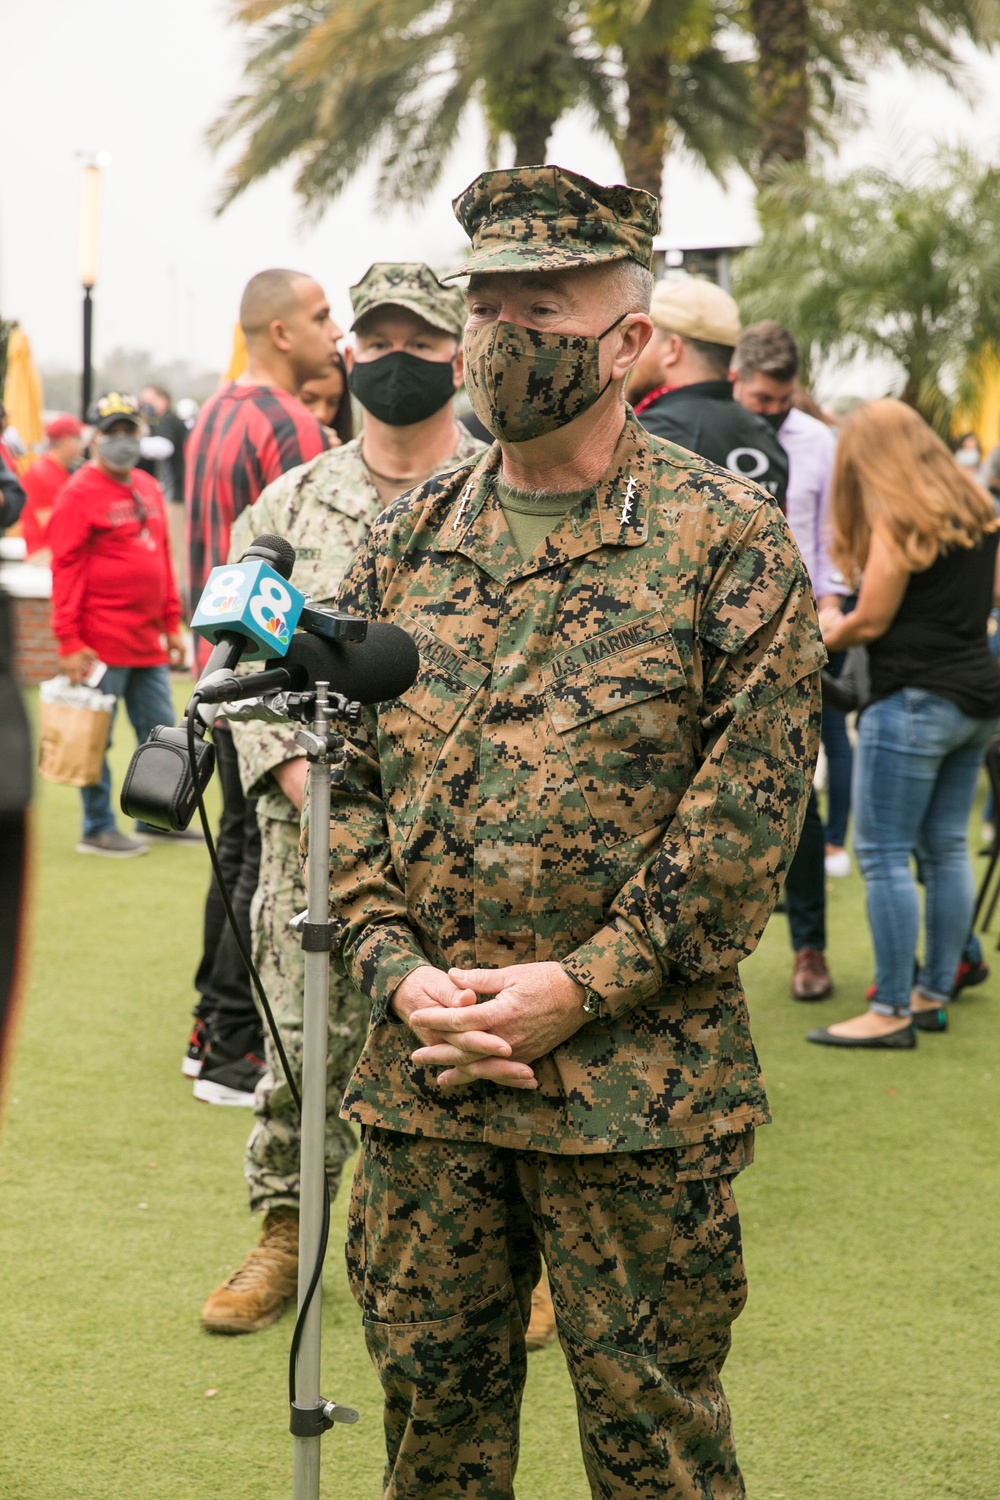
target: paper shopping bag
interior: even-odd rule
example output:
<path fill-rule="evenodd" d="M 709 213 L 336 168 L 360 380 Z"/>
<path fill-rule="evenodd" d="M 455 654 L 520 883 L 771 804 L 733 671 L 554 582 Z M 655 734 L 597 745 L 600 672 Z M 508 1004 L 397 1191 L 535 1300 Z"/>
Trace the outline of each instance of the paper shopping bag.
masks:
<path fill-rule="evenodd" d="M 40 725 L 39 774 L 49 781 L 81 787 L 97 783 L 100 778 L 109 736 L 115 697 L 82 685 L 72 685 L 63 677 L 58 677 L 40 685 Z"/>

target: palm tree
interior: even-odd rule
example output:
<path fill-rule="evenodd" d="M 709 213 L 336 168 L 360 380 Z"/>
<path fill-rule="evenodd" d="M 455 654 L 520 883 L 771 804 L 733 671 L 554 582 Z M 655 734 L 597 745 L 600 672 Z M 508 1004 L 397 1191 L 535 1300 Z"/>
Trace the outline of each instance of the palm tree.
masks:
<path fill-rule="evenodd" d="M 968 400 L 974 371 L 988 355 L 1000 352 L 1000 169 L 982 166 L 968 152 L 942 152 L 928 164 L 907 165 L 902 150 L 903 165 L 893 172 L 868 168 L 829 182 L 799 166 L 780 168 L 763 195 L 764 240 L 738 262 L 735 288 L 746 322 L 771 316 L 793 328 L 809 364 L 824 358 L 847 359 L 860 355 L 890 357 L 902 371 L 900 395 L 940 431 L 946 433 L 956 401 Z"/>
<path fill-rule="evenodd" d="M 964 66 L 955 44 L 963 39 L 979 46 L 991 46 L 1000 39 L 1000 0 L 870 0 L 826 0 L 823 4 L 802 0 L 746 0 L 742 22 L 753 35 L 757 54 L 756 76 L 757 174 L 765 182 L 773 164 L 806 160 L 810 131 L 822 132 L 841 101 L 844 86 L 860 82 L 865 65 L 877 64 L 893 54 L 909 65 L 933 70 L 957 87 L 964 86 Z"/>
<path fill-rule="evenodd" d="M 216 147 L 243 136 L 242 153 L 229 173 L 218 207 L 222 209 L 254 181 L 295 157 L 299 165 L 295 188 L 305 204 L 321 212 L 370 157 L 379 161 L 378 194 L 381 202 L 418 201 L 432 189 L 469 105 L 476 100 L 484 110 L 493 160 L 504 138 L 512 139 L 516 164 L 542 162 L 555 120 L 575 105 L 586 105 L 600 128 L 613 137 L 617 130 L 610 81 L 595 50 L 579 43 L 583 22 L 575 0 L 505 0 L 501 6 L 466 0 L 329 0 L 289 5 L 280 0 L 238 0 L 234 19 L 253 28 L 244 91 L 229 103 L 209 131 L 209 142 Z"/>
<path fill-rule="evenodd" d="M 285 0 L 237 0 L 233 19 L 251 29 L 245 88 L 225 108 L 208 132 L 216 149 L 238 138 L 243 145 L 217 204 L 222 209 L 253 182 L 293 158 L 298 164 L 296 191 L 307 206 L 321 213 L 367 160 L 379 162 L 378 197 L 382 203 L 419 201 L 434 187 L 450 145 L 473 101 L 485 114 L 491 165 L 506 139 L 513 143 L 515 164 L 542 163 L 554 124 L 563 114 L 581 104 L 620 151 L 627 180 L 659 196 L 665 155 L 675 138 L 719 176 L 735 160 L 747 161 L 754 141 L 750 123 L 751 75 L 746 62 L 731 60 L 719 46 L 719 34 L 737 0 L 503 0 L 318 0 L 288 5 Z"/>
<path fill-rule="evenodd" d="M 757 154 L 759 167 L 763 172 L 775 158 L 787 162 L 805 161 L 808 129 L 812 114 L 809 66 L 811 32 L 807 0 L 749 0 L 749 20 L 757 48 L 756 111 L 758 133 Z"/>
<path fill-rule="evenodd" d="M 751 74 L 745 61 L 728 56 L 721 35 L 732 21 L 727 0 L 591 0 L 587 13 L 597 41 L 606 53 L 609 71 L 619 62 L 624 101 L 620 154 L 627 182 L 660 197 L 665 160 L 674 142 L 683 145 L 718 178 L 735 162 L 748 160 L 754 137 L 750 126 Z"/>

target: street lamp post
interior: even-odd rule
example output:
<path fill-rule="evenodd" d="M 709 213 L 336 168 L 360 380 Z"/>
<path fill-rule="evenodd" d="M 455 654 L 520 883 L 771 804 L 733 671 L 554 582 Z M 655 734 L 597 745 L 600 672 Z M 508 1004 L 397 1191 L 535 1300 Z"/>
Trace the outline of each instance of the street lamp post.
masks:
<path fill-rule="evenodd" d="M 83 172 L 80 250 L 80 277 L 83 288 L 83 348 L 81 394 L 81 417 L 86 421 L 93 394 L 93 367 L 92 354 L 93 308 L 92 292 L 97 278 L 99 243 L 100 199 L 100 167 L 105 164 L 103 155 L 86 159 Z"/>

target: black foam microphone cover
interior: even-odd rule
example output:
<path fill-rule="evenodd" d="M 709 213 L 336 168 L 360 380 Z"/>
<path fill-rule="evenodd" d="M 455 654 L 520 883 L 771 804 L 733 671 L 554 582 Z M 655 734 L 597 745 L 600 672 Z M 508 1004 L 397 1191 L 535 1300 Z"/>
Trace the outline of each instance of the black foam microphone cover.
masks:
<path fill-rule="evenodd" d="M 354 643 L 338 643 L 307 633 L 296 633 L 280 665 L 287 666 L 303 665 L 308 675 L 310 689 L 319 681 L 327 681 L 332 691 L 367 706 L 389 701 L 407 690 L 416 679 L 419 669 L 419 654 L 413 639 L 399 627 L 387 622 L 373 621 L 368 624 L 366 640 Z"/>
<path fill-rule="evenodd" d="M 290 579 L 296 558 L 295 549 L 287 539 L 275 534 L 262 534 L 255 538 L 243 555 L 241 561 L 257 558 L 266 562 L 286 580 Z"/>

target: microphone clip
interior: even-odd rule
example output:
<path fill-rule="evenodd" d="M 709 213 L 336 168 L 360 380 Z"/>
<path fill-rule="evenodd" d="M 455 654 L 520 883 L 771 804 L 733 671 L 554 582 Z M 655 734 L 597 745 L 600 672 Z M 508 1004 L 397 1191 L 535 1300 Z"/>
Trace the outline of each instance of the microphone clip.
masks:
<path fill-rule="evenodd" d="M 311 690 L 300 692 L 285 691 L 263 696 L 250 697 L 221 705 L 221 715 L 232 722 L 258 722 L 273 723 L 293 721 L 305 724 L 311 724 L 316 719 L 316 691 Z M 362 710 L 360 701 L 352 701 L 335 692 L 328 692 L 325 717 L 353 726 L 359 722 Z"/>

